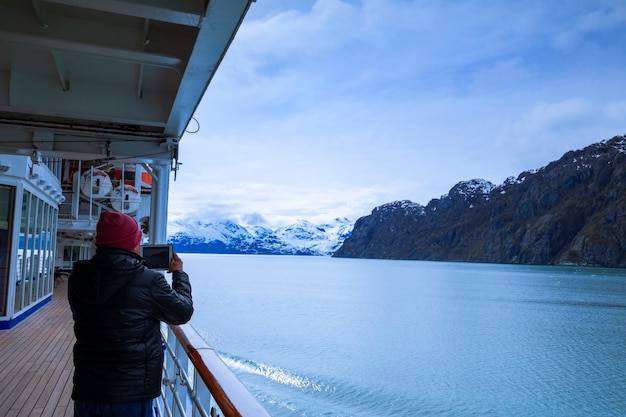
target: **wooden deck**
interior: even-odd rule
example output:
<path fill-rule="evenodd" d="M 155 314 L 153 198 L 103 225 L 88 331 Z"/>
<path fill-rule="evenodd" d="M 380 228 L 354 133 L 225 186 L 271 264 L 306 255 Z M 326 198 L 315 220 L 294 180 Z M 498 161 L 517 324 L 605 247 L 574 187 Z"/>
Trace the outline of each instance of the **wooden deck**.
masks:
<path fill-rule="evenodd" d="M 71 399 L 72 379 L 73 374 L 72 351 L 74 340 L 73 323 L 67 297 L 67 281 L 61 283 L 55 288 L 51 302 L 10 330 L 0 330 L 0 417 L 73 417 L 73 403 Z"/>

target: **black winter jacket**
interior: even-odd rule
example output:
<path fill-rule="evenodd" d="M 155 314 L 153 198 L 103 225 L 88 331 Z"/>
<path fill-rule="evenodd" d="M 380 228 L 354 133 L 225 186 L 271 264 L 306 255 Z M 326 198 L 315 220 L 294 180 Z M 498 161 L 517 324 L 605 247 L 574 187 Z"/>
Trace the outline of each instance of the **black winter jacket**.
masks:
<path fill-rule="evenodd" d="M 74 383 L 72 398 L 81 401 L 126 402 L 146 400 L 159 397 L 163 359 L 160 329 L 160 320 L 169 324 L 182 324 L 190 320 L 193 310 L 191 291 L 188 275 L 182 271 L 173 271 L 171 287 L 162 274 L 147 268 L 141 257 L 133 252 L 114 248 L 98 248 L 95 256 L 90 260 L 76 262 L 68 282 L 68 297 L 73 315 L 76 340 L 74 347 Z"/>

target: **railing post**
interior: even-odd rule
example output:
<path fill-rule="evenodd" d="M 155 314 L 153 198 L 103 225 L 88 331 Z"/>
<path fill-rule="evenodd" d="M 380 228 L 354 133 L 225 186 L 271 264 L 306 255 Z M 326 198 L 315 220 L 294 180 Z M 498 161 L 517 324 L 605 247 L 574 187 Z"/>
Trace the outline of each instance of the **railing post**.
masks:
<path fill-rule="evenodd" d="M 190 388 L 186 385 L 191 383 L 188 379 L 187 374 L 188 376 L 189 361 L 188 356 L 177 338 L 173 335 L 176 341 L 175 346 L 175 355 L 177 363 L 176 395 L 179 403 L 178 405 L 181 409 L 181 417 L 190 416 L 192 407 L 191 405 L 191 401 L 188 394 L 188 388 Z"/>
<path fill-rule="evenodd" d="M 163 385 L 162 390 L 163 394 L 164 408 L 166 413 L 165 417 L 182 417 L 178 407 L 176 405 L 176 394 L 178 391 L 177 386 L 179 382 L 178 379 L 178 369 L 175 358 L 177 341 L 176 337 L 168 325 L 167 338 L 165 342 L 168 346 L 164 350 Z"/>
<path fill-rule="evenodd" d="M 204 413 L 211 417 L 221 416 L 221 413 L 214 400 L 208 388 L 201 378 L 197 373 L 194 367 L 193 380 L 193 388 L 196 395 L 199 403 L 203 404 L 205 407 Z M 202 412 L 194 407 L 192 417 L 203 417 Z"/>

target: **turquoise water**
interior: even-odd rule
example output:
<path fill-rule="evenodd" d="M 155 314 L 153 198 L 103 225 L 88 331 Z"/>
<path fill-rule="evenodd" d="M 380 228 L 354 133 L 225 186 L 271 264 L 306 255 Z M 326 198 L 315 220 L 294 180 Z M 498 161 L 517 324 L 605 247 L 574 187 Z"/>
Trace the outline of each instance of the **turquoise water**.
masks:
<path fill-rule="evenodd" d="M 308 257 L 183 254 L 185 268 L 191 275 L 196 312 L 191 322 L 273 416 L 626 416 L 626 271 L 586 268 L 346 259 Z"/>

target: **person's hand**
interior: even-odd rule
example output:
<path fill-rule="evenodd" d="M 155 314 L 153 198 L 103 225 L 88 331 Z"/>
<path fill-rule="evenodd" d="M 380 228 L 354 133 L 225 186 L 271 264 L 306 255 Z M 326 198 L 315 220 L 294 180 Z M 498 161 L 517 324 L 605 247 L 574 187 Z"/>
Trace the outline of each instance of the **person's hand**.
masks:
<path fill-rule="evenodd" d="M 181 258 L 174 252 L 173 251 L 172 258 L 170 261 L 169 269 L 168 272 L 171 272 L 179 270 L 183 271 L 183 262 Z"/>

